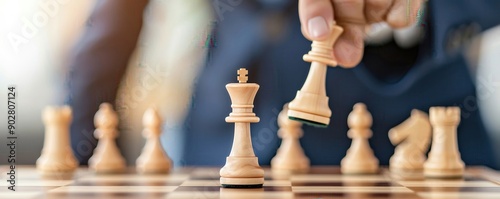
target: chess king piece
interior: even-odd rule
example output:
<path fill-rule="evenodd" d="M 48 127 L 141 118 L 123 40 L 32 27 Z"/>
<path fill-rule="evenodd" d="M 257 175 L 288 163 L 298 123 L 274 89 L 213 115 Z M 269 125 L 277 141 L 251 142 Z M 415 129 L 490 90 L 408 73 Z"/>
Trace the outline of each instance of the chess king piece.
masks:
<path fill-rule="evenodd" d="M 126 163 L 119 150 L 116 144 L 115 140 L 119 133 L 117 129 L 118 121 L 118 117 L 116 113 L 113 109 L 111 104 L 107 103 L 102 103 L 94 117 L 94 121 L 96 128 L 94 132 L 94 136 L 99 140 L 97 145 L 92 156 L 89 160 L 89 168 L 99 173 L 118 173 L 124 171 L 126 167 Z"/>
<path fill-rule="evenodd" d="M 311 62 L 310 70 L 303 86 L 297 93 L 295 98 L 289 105 L 288 116 L 292 119 L 300 121 L 314 126 L 325 127 L 330 123 L 331 111 L 328 104 L 329 99 L 326 94 L 326 87 L 325 83 L 326 81 L 327 65 L 334 67 L 338 64 L 333 56 L 333 45 L 343 31 L 343 30 L 340 26 L 332 25 L 332 29 L 331 34 L 327 40 L 321 41 L 313 41 L 311 51 L 303 56 L 303 61 Z"/>
<path fill-rule="evenodd" d="M 429 148 L 431 133 L 431 127 L 427 113 L 414 109 L 411 113 L 411 117 L 389 131 L 389 139 L 396 146 L 394 155 L 390 159 L 390 163 L 389 167 L 391 172 L 398 176 L 408 179 L 413 178 L 423 178 L 423 165 L 426 159 L 426 154 Z"/>
<path fill-rule="evenodd" d="M 253 112 L 253 102 L 256 94 L 259 88 L 259 85 L 254 83 L 247 83 L 248 77 L 247 78 L 248 71 L 243 68 L 238 70 L 238 79 L 239 83 L 231 83 L 226 85 L 232 104 L 232 112 L 225 120 L 229 123 L 235 123 L 234 138 L 232 148 L 229 157 L 226 158 L 226 164 L 220 171 L 220 184 L 226 188 L 249 188 L 262 187 L 264 180 L 264 170 L 259 166 L 258 159 L 255 155 L 252 146 L 250 130 L 250 123 L 256 123 L 260 120 Z"/>
<path fill-rule="evenodd" d="M 433 128 L 433 132 L 431 149 L 429 153 L 427 161 L 424 164 L 424 174 L 426 177 L 439 178 L 458 178 L 463 176 L 464 168 L 465 167 L 464 163 L 461 159 L 457 144 L 457 127 L 460 121 L 460 107 L 431 107 L 429 111 L 429 115 L 430 122 Z"/>
<path fill-rule="evenodd" d="M 70 144 L 70 138 L 69 127 L 72 120 L 72 110 L 70 106 L 54 107 L 49 106 L 43 110 L 42 117 L 45 127 L 45 136 L 43 148 L 41 152 L 41 156 L 36 160 L 36 168 L 43 175 L 47 175 L 63 173 L 71 173 L 77 168 L 79 164 L 72 151 Z"/>
<path fill-rule="evenodd" d="M 372 118 L 371 114 L 367 110 L 366 105 L 362 103 L 358 103 L 354 105 L 353 110 L 348 117 L 348 125 L 350 129 L 348 132 L 348 137 L 352 139 L 351 147 L 348 150 L 345 157 L 341 161 L 341 172 L 345 174 L 375 174 L 378 170 L 378 159 L 374 155 L 372 150 L 370 147 L 368 140 L 372 135 L 370 128 L 372 124 Z"/>
<path fill-rule="evenodd" d="M 144 129 L 142 133 L 147 140 L 145 145 L 140 156 L 136 159 L 136 168 L 139 173 L 167 173 L 170 171 L 172 163 L 166 152 L 164 150 L 160 141 L 162 119 L 158 113 L 154 108 L 150 108 L 145 111 L 143 118 Z"/>
<path fill-rule="evenodd" d="M 278 124 L 280 128 L 278 131 L 278 136 L 282 138 L 282 142 L 280 147 L 277 151 L 276 155 L 271 161 L 271 168 L 274 170 L 290 171 L 293 172 L 297 171 L 299 172 L 308 170 L 310 166 L 310 162 L 308 158 L 304 153 L 299 141 L 303 134 L 302 123 L 289 119 L 287 115 L 288 108 L 288 104 L 285 104 L 282 110 L 278 116 Z"/>

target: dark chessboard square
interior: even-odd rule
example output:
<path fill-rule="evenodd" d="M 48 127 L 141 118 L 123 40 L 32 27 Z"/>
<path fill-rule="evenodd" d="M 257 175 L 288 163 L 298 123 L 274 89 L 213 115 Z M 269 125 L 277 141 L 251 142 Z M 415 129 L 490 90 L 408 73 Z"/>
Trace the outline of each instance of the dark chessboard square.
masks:
<path fill-rule="evenodd" d="M 128 181 L 118 182 L 105 182 L 95 181 L 91 182 L 87 181 L 83 182 L 78 182 L 77 180 L 77 182 L 73 184 L 67 186 L 179 186 L 184 182 L 180 181 L 165 181 L 141 182 Z"/>
<path fill-rule="evenodd" d="M 174 190 L 176 191 L 175 192 L 183 191 L 181 192 L 187 192 L 191 191 L 196 192 L 218 192 L 224 190 L 230 190 L 253 191 L 262 191 L 267 192 L 267 191 L 271 192 L 282 191 L 291 192 L 292 188 L 288 186 L 264 186 L 261 188 L 224 188 L 220 186 L 181 186 Z"/>
<path fill-rule="evenodd" d="M 222 184 L 220 185 L 224 188 L 262 188 L 263 186 L 263 184 L 254 184 L 240 185 L 226 184 Z"/>
<path fill-rule="evenodd" d="M 342 182 L 292 182 L 292 186 L 378 186 L 389 187 L 389 186 L 393 187 L 398 186 L 402 186 L 400 185 L 395 183 L 389 182 L 363 182 L 359 181 L 361 182 L 348 182 L 350 183 Z"/>
<path fill-rule="evenodd" d="M 500 193 L 500 187 L 407 187 L 410 189 L 416 192 L 489 192 Z"/>
<path fill-rule="evenodd" d="M 210 176 L 189 176 L 191 177 L 188 179 L 192 180 L 220 180 L 220 176 L 212 176 L 214 177 Z"/>
<path fill-rule="evenodd" d="M 420 199 L 422 198 L 413 193 L 294 193 L 295 199 L 312 199 L 310 198 L 319 199 L 373 199 Z"/>
<path fill-rule="evenodd" d="M 164 198 L 166 197 L 168 193 L 48 193 L 40 198 L 36 198 L 39 199 L 43 198 L 50 199 L 65 199 L 69 198 L 74 199 L 95 199 L 99 198 L 114 199 L 135 199 L 139 198 L 156 199 Z"/>

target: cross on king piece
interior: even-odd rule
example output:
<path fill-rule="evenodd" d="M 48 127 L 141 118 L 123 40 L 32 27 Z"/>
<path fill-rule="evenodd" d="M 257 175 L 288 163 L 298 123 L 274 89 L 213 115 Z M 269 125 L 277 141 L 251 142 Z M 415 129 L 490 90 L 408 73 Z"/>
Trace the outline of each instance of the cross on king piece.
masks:
<path fill-rule="evenodd" d="M 248 70 L 244 68 L 240 68 L 237 72 L 238 76 L 237 81 L 238 79 L 239 83 L 247 83 L 248 79 Z"/>

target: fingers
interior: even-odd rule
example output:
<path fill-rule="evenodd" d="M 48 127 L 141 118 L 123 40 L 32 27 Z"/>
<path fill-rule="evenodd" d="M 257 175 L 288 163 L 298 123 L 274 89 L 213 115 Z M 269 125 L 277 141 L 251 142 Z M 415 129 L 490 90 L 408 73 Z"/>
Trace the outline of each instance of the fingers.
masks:
<path fill-rule="evenodd" d="M 335 20 L 339 23 L 352 23 L 363 24 L 365 23 L 364 12 L 363 10 L 364 6 L 364 0 L 332 0 L 335 14 Z"/>
<path fill-rule="evenodd" d="M 336 42 L 334 46 L 334 55 L 337 61 L 341 66 L 346 67 L 353 67 L 357 65 L 360 61 L 362 57 L 363 53 L 364 46 L 363 41 L 364 25 L 366 22 L 364 15 L 364 0 L 333 0 L 334 11 L 335 19 L 339 25 L 343 27 L 344 31 L 343 33 Z"/>
<path fill-rule="evenodd" d="M 366 20 L 367 23 L 374 23 L 384 21 L 385 18 L 394 1 L 395 0 L 365 0 L 365 4 L 364 13 Z"/>
<path fill-rule="evenodd" d="M 423 0 L 299 0 L 299 13 L 303 35 L 310 40 L 322 40 L 327 38 L 330 34 L 331 27 L 336 22 L 344 28 L 344 32 L 335 43 L 334 48 L 334 55 L 341 66 L 348 67 L 352 67 L 358 64 L 362 58 L 364 47 L 363 39 L 365 25 L 377 22 L 386 21 L 390 26 L 398 28 L 408 26 L 416 21 L 416 16 Z"/>
<path fill-rule="evenodd" d="M 423 0 L 394 0 L 394 2 L 387 15 L 386 22 L 393 27 L 398 28 L 400 28 L 408 26 L 412 24 L 416 21 L 416 16 L 421 5 L 422 1 Z"/>
<path fill-rule="evenodd" d="M 331 27 L 334 23 L 333 14 L 333 9 L 332 4 L 330 0 L 299 0 L 299 15 L 301 23 L 301 27 L 303 35 L 310 40 L 322 40 L 328 37 L 330 33 Z"/>
<path fill-rule="evenodd" d="M 356 66 L 361 60 L 363 55 L 364 47 L 363 39 L 364 35 L 364 25 L 359 24 L 345 23 L 338 24 L 343 27 L 344 31 L 338 39 L 334 45 L 334 55 L 339 65 L 348 68 Z"/>

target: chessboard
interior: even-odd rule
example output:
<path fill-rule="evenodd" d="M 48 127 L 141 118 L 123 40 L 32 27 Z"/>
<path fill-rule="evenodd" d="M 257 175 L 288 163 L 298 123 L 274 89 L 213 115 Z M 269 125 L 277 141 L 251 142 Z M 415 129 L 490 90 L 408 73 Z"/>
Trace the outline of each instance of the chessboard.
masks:
<path fill-rule="evenodd" d="M 111 199 L 120 198 L 142 198 L 146 199 L 163 198 L 195 198 L 199 199 L 210 198 L 250 198 L 254 199 L 263 198 L 311 198 L 315 199 L 342 198 L 370 199 L 375 198 L 411 199 L 416 198 L 437 198 L 441 199 L 454 198 L 481 199 L 500 198 L 500 173 L 484 167 L 467 167 L 464 177 L 460 179 L 433 179 L 415 180 L 393 179 L 386 168 L 382 168 L 377 174 L 369 175 L 341 175 L 339 167 L 328 166 L 320 167 L 316 166 L 311 168 L 308 172 L 299 174 L 286 174 L 275 172 L 265 167 L 265 181 L 262 188 L 241 189 L 227 188 L 222 188 L 219 182 L 219 168 L 199 167 L 177 168 L 168 174 L 158 175 L 137 174 L 132 168 L 121 174 L 98 175 L 85 168 L 80 168 L 71 176 L 54 176 L 50 178 L 41 177 L 33 166 L 20 166 L 17 170 L 16 192 L 8 190 L 5 175 L 9 169 L 3 165 L 0 169 L 2 174 L 0 185 L 0 198 L 34 198 L 39 199 L 46 198 L 55 199 L 64 198 L 79 199 L 90 198 L 94 199 L 101 198 Z"/>

